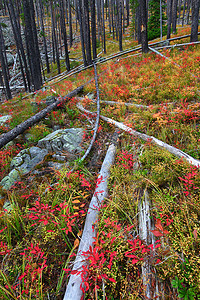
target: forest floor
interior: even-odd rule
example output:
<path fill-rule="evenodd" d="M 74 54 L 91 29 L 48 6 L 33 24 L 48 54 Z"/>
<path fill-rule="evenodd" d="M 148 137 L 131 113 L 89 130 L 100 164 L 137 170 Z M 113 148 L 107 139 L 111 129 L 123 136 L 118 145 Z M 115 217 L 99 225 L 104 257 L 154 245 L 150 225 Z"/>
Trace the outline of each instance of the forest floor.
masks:
<path fill-rule="evenodd" d="M 117 129 L 118 139 L 115 161 L 111 168 L 108 183 L 108 195 L 101 206 L 95 226 L 96 237 L 92 246 L 83 256 L 88 263 L 80 272 L 84 277 L 85 291 L 85 299 L 146 299 L 150 294 L 152 300 L 161 297 L 165 299 L 200 299 L 200 258 L 199 254 L 200 242 L 200 169 L 184 159 L 153 143 L 152 136 L 182 151 L 195 159 L 200 161 L 200 45 L 193 45 L 170 48 L 162 50 L 163 57 L 151 52 L 144 54 L 133 52 L 97 65 L 98 81 L 100 93 L 100 114 L 127 126 L 135 132 L 145 133 L 150 138 L 144 141 L 136 135 Z M 63 299 L 68 278 L 71 273 L 84 226 L 85 219 L 91 199 L 96 187 L 100 184 L 98 174 L 116 128 L 113 124 L 101 119 L 96 139 L 89 156 L 82 162 L 78 159 L 65 168 L 48 172 L 43 165 L 37 168 L 44 173 L 40 178 L 25 175 L 8 192 L 2 191 L 0 241 L 0 299 Z M 88 146 L 93 134 L 96 115 L 86 114 L 78 108 L 77 103 L 87 110 L 96 112 L 96 94 L 95 79 L 84 87 L 82 94 L 69 100 L 19 137 L 0 150 L 0 180 L 9 173 L 11 159 L 23 149 L 36 145 L 39 140 L 53 131 L 56 125 L 62 128 L 84 128 L 83 155 Z M 77 87 L 94 78 L 94 70 L 91 68 L 64 78 L 58 77 L 46 83 L 45 88 L 33 94 L 21 94 L 12 99 L 1 104 L 0 115 L 9 115 L 13 116 L 0 129 L 1 134 L 7 132 L 46 106 L 45 99 L 49 96 L 63 97 Z M 151 228 L 147 228 L 151 241 L 142 237 L 140 219 L 143 202 L 148 198 L 148 211 Z M 107 55 L 115 53 L 118 45 L 108 41 Z M 126 32 L 124 49 L 136 46 L 131 40 Z M 189 27 L 178 28 L 178 35 L 189 34 Z M 70 52 L 72 56 L 77 55 L 81 45 L 74 45 Z M 6 199 L 13 205 L 8 212 L 2 207 Z M 150 292 L 148 278 L 144 278 L 147 264 L 149 268 Z M 33 101 L 38 103 L 37 109 L 32 105 Z M 26 139 L 27 133 L 31 134 L 31 139 Z M 190 40 L 184 39 L 181 43 L 185 43 Z M 178 43 L 174 40 L 170 45 Z"/>

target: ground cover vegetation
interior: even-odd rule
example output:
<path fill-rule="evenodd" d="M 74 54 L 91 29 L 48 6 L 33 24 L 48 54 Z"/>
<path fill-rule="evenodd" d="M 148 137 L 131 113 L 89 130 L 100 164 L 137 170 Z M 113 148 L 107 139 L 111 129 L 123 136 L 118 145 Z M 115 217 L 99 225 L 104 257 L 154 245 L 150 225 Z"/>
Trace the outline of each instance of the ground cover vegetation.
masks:
<path fill-rule="evenodd" d="M 59 77 L 44 84 L 44 88 L 33 93 L 22 93 L 10 100 L 2 102 L 0 109 L 0 115 L 11 115 L 10 119 L 0 127 L 0 134 L 5 133 L 47 106 L 48 97 L 63 97 L 77 87 L 91 80 L 84 88 L 81 98 L 75 97 L 68 99 L 43 119 L 9 144 L 0 149 L 0 181 L 10 172 L 10 162 L 22 149 L 37 145 L 38 140 L 53 132 L 55 128 L 84 128 L 85 132 L 82 144 L 82 152 L 77 159 L 60 170 L 48 169 L 45 164 L 50 159 L 50 155 L 46 156 L 44 164 L 39 164 L 36 168 L 42 175 L 24 175 L 8 192 L 1 188 L 0 249 L 0 299 L 63 299 L 69 276 L 77 273 L 81 274 L 84 299 L 147 299 L 148 285 L 144 277 L 144 269 L 147 264 L 151 266 L 151 299 L 161 298 L 166 299 L 200 299 L 199 253 L 200 233 L 199 225 L 200 209 L 199 205 L 200 185 L 200 172 L 198 168 L 151 143 L 151 139 L 145 142 L 118 129 L 118 142 L 116 158 L 111 170 L 108 186 L 108 197 L 104 200 L 94 227 L 97 235 L 93 243 L 83 255 L 86 263 L 80 270 L 72 270 L 83 230 L 86 216 L 91 198 L 100 182 L 97 177 L 110 142 L 115 131 L 115 127 L 102 120 L 99 125 L 97 137 L 88 158 L 80 164 L 80 157 L 85 153 L 93 134 L 96 115 L 81 113 L 76 104 L 81 103 L 85 109 L 96 113 L 96 100 L 97 94 L 94 77 L 94 70 L 90 68 L 65 78 Z M 199 72 L 200 49 L 198 45 L 187 45 L 162 50 L 163 57 L 151 52 L 144 54 L 136 51 L 101 64 L 97 64 L 98 82 L 100 93 L 100 114 L 123 123 L 133 129 L 157 138 L 200 160 L 200 130 Z M 142 238 L 140 231 L 140 217 L 141 203 L 145 201 L 146 192 L 150 202 L 151 242 Z M 105 28 L 107 53 L 102 53 L 102 58 L 117 51 L 120 43 L 112 41 L 108 19 Z M 130 26 L 125 30 L 122 44 L 124 49 L 137 45 L 130 35 Z M 82 49 L 80 40 L 69 48 L 73 58 L 81 55 Z M 190 34 L 191 28 L 187 26 L 179 27 L 173 37 Z M 55 75 L 58 65 L 55 64 L 51 74 Z M 184 43 L 191 41 L 189 37 L 179 42 Z M 3 206 L 5 201 L 11 203 L 7 208 Z M 169 45 L 175 45 L 178 41 L 171 41 Z M 50 78 L 50 73 L 44 75 Z M 76 25 L 72 23 L 73 30 Z"/>

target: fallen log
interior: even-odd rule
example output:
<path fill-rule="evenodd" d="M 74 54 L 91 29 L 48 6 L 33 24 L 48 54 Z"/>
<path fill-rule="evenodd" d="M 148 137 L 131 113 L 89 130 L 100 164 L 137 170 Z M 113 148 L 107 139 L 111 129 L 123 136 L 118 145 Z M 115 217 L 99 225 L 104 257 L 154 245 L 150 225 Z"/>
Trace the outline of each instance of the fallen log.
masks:
<path fill-rule="evenodd" d="M 141 133 L 137 131 L 132 129 L 124 124 L 104 116 L 100 115 L 100 118 L 109 123 L 114 125 L 119 128 L 141 139 L 149 142 L 150 141 L 157 145 L 161 148 L 163 148 L 165 149 L 174 155 L 178 157 L 183 158 L 188 162 L 193 165 L 197 167 L 200 167 L 200 161 L 192 157 L 186 153 L 158 139 L 152 136 L 146 135 L 148 134 Z M 77 107 L 82 111 L 83 111 L 88 114 L 96 114 L 83 108 L 83 106 L 79 103 L 78 102 Z"/>
<path fill-rule="evenodd" d="M 89 207 L 82 236 L 79 246 L 77 255 L 74 264 L 72 271 L 81 271 L 82 267 L 86 265 L 85 257 L 81 253 L 88 251 L 90 246 L 93 244 L 96 233 L 94 230 L 93 225 L 97 220 L 100 208 L 103 200 L 107 197 L 108 193 L 108 188 L 107 186 L 110 173 L 110 169 L 114 162 L 116 150 L 116 142 L 113 142 L 109 147 L 102 165 L 97 181 L 99 183 L 96 188 Z M 80 300 L 83 294 L 82 290 L 80 288 L 82 281 L 81 274 L 71 274 L 69 280 L 65 294 L 63 300 Z"/>
<path fill-rule="evenodd" d="M 173 61 L 168 57 L 162 54 L 158 51 L 155 49 L 151 47 L 149 47 L 150 50 L 160 56 L 163 57 L 168 60 L 172 63 L 179 67 L 181 66 L 179 65 Z"/>
<path fill-rule="evenodd" d="M 81 162 L 86 158 L 90 151 L 96 138 L 97 132 L 99 127 L 100 111 L 100 101 L 98 83 L 98 77 L 97 73 L 96 64 L 97 63 L 93 62 L 94 67 L 95 79 L 95 83 L 97 95 L 97 102 L 96 100 L 97 106 L 97 113 L 96 120 L 95 124 L 94 133 L 89 146 L 85 153 L 81 158 L 80 160 Z"/>
<path fill-rule="evenodd" d="M 84 85 L 82 85 L 80 86 L 68 94 L 67 95 L 65 98 L 58 98 L 55 102 L 39 112 L 22 123 L 18 125 L 14 128 L 8 132 L 1 135 L 0 138 L 0 148 L 1 148 L 9 142 L 11 141 L 19 135 L 23 133 L 24 131 L 28 129 L 43 118 L 51 111 L 61 104 L 67 99 L 69 99 L 75 96 L 84 89 Z"/>
<path fill-rule="evenodd" d="M 151 207 L 151 205 L 149 197 L 147 190 L 145 190 L 143 194 L 143 198 L 142 196 L 139 203 L 139 216 L 138 220 L 139 230 L 139 236 L 141 240 L 144 240 L 147 245 L 153 244 L 153 247 L 155 247 L 155 238 L 151 231 L 152 230 L 154 229 L 152 222 L 152 217 L 150 213 Z M 156 271 L 154 267 L 152 266 L 151 259 L 147 256 L 148 257 L 144 260 L 144 264 L 142 266 L 142 275 L 143 287 L 144 285 L 146 299 L 153 299 L 158 298 L 159 295 L 158 290 L 158 282 L 156 276 Z M 155 283 L 154 285 L 151 283 Z"/>

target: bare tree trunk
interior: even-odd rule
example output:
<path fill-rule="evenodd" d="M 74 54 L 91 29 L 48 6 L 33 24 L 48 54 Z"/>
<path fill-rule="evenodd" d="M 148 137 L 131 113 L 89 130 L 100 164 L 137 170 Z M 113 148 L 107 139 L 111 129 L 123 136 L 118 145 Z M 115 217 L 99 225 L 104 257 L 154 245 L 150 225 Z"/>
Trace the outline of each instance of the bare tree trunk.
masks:
<path fill-rule="evenodd" d="M 111 2 L 111 17 L 112 27 L 113 39 L 115 39 L 115 33 L 114 18 L 114 12 L 115 8 L 114 4 L 114 0 L 110 0 Z"/>
<path fill-rule="evenodd" d="M 105 31 L 105 27 L 104 12 L 104 0 L 102 0 L 101 4 L 102 8 L 101 6 L 102 10 L 102 24 L 103 38 L 103 44 L 104 52 L 106 55 L 106 42 Z"/>
<path fill-rule="evenodd" d="M 67 38 L 65 22 L 64 11 L 64 7 L 63 0 L 59 0 L 60 8 L 60 22 L 61 30 L 64 42 L 65 54 L 65 60 L 67 71 L 71 70 L 70 69 L 70 64 L 69 60 L 68 47 Z"/>
<path fill-rule="evenodd" d="M 129 0 L 126 0 L 126 4 L 127 18 L 127 28 L 129 25 Z"/>
<path fill-rule="evenodd" d="M 36 114 L 17 126 L 10 131 L 1 135 L 0 138 L 0 148 L 1 148 L 16 137 L 20 134 L 21 134 L 43 118 L 51 111 L 54 109 L 63 102 L 63 99 L 58 99 L 57 101 L 50 105 L 46 108 Z M 77 95 L 78 93 L 82 91 L 84 86 L 82 85 L 68 94 L 64 99 L 68 98 L 68 99 L 73 97 Z"/>
<path fill-rule="evenodd" d="M 91 14 L 91 27 L 92 43 L 93 55 L 93 59 L 96 59 L 97 55 L 96 44 L 96 24 L 95 7 L 95 0 L 90 0 Z"/>
<path fill-rule="evenodd" d="M 101 20 L 101 8 L 100 10 L 101 4 L 100 6 L 101 0 L 96 0 L 97 12 L 97 22 L 98 38 L 99 43 L 100 41 L 100 40 L 102 37 Z"/>
<path fill-rule="evenodd" d="M 186 23 L 188 26 L 189 22 L 190 12 L 191 4 L 191 0 L 187 0 L 187 8 L 186 19 Z"/>
<path fill-rule="evenodd" d="M 13 31 L 14 36 L 17 49 L 17 54 L 18 52 L 19 58 L 20 66 L 24 83 L 25 89 L 26 91 L 27 89 L 26 81 L 27 79 L 28 89 L 30 92 L 31 90 L 31 82 L 30 73 L 28 67 L 26 58 L 22 41 L 21 33 L 20 28 L 18 25 L 18 23 L 13 5 L 13 4 L 11 0 L 7 0 L 7 5 L 10 18 L 11 24 Z M 23 60 L 23 62 L 26 75 L 26 80 L 24 74 L 22 62 Z M 22 59 L 22 61 L 21 62 L 21 57 Z"/>
<path fill-rule="evenodd" d="M 29 59 L 32 78 L 32 82 L 34 87 L 34 90 L 37 90 L 41 88 L 42 84 L 42 79 L 40 63 L 40 55 L 38 43 L 36 26 L 35 21 L 35 17 L 33 1 L 31 0 L 23 0 L 23 10 L 24 14 L 25 30 L 25 36 L 27 48 L 28 59 Z"/>
<path fill-rule="evenodd" d="M 82 54 L 83 58 L 84 66 L 87 66 L 87 62 L 86 58 L 85 49 L 84 37 L 83 28 L 82 11 L 81 0 L 77 0 L 78 16 L 79 25 L 80 29 L 80 34 L 81 42 L 82 50 Z"/>
<path fill-rule="evenodd" d="M 141 29 L 140 27 L 141 33 L 141 38 L 142 52 L 147 53 L 148 51 L 148 47 L 147 30 L 147 5 L 146 0 L 140 0 L 141 19 Z"/>
<path fill-rule="evenodd" d="M 72 1 L 68 0 L 68 5 L 69 19 L 69 44 L 71 48 L 72 46 L 72 41 L 73 43 L 72 39 L 73 41 L 72 34 L 72 19 L 71 6 L 71 2 Z"/>
<path fill-rule="evenodd" d="M 42 0 L 39 0 L 40 12 L 39 11 L 40 15 L 40 18 L 41 28 L 43 40 L 44 48 L 45 56 L 47 71 L 47 73 L 50 73 L 49 60 L 48 58 L 47 47 L 45 34 L 44 23 L 43 18 L 44 20 L 44 8 Z"/>
<path fill-rule="evenodd" d="M 198 41 L 198 26 L 199 16 L 200 0 L 192 0 L 192 18 L 191 33 L 190 42 L 194 42 Z"/>
<path fill-rule="evenodd" d="M 171 31 L 172 15 L 172 8 L 173 0 L 167 0 L 167 39 L 169 39 L 171 35 Z"/>
<path fill-rule="evenodd" d="M 83 0 L 84 8 L 85 24 L 85 45 L 86 51 L 87 63 L 89 66 L 92 62 L 91 50 L 90 33 L 89 15 L 89 7 L 88 0 Z"/>
<path fill-rule="evenodd" d="M 6 63 L 6 58 L 5 47 L 3 35 L 2 31 L 1 22 L 0 24 L 0 59 L 2 70 L 5 87 L 6 95 L 7 100 L 8 99 L 12 99 L 12 96 L 9 85 L 9 74 L 7 70 Z"/>
<path fill-rule="evenodd" d="M 176 33 L 177 18 L 177 4 L 178 0 L 173 0 L 172 16 L 172 32 L 175 33 Z"/>
<path fill-rule="evenodd" d="M 122 51 L 123 51 L 122 44 L 122 0 L 119 0 L 119 50 Z"/>
<path fill-rule="evenodd" d="M 184 0 L 183 14 L 182 19 L 182 28 L 184 24 L 185 12 L 186 4 L 186 0 Z"/>
<path fill-rule="evenodd" d="M 52 0 L 50 0 L 50 6 L 51 22 L 52 34 L 52 38 L 53 46 L 55 50 L 56 61 L 57 65 L 58 73 L 59 74 L 61 73 L 60 64 L 59 54 L 57 41 L 55 29 L 55 22 L 53 9 L 53 5 Z"/>

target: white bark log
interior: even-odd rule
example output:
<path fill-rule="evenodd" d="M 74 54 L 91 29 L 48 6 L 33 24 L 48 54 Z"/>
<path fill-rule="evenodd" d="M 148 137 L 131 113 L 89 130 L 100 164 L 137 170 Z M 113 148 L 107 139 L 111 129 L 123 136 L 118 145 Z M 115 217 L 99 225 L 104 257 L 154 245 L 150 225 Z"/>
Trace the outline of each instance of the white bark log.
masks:
<path fill-rule="evenodd" d="M 174 155 L 181 158 L 184 158 L 186 161 L 195 166 L 198 167 L 200 166 L 200 161 L 196 159 L 195 159 L 186 153 L 152 136 L 150 136 L 132 129 L 124 124 L 109 118 L 100 115 L 100 118 L 109 123 L 110 123 L 123 130 L 146 141 L 151 141 L 160 147 L 165 149 Z M 91 112 L 83 108 L 83 107 L 80 103 L 76 105 L 78 108 L 88 114 L 95 114 Z"/>
<path fill-rule="evenodd" d="M 89 207 L 82 236 L 74 265 L 73 270 L 81 270 L 82 266 L 86 264 L 84 256 L 82 256 L 82 252 L 85 252 L 89 250 L 89 246 L 92 246 L 96 234 L 93 228 L 93 224 L 97 221 L 98 215 L 102 202 L 107 196 L 108 192 L 106 191 L 108 190 L 107 186 L 108 180 L 110 173 L 110 169 L 114 162 L 115 155 L 116 151 L 116 146 L 113 144 L 111 144 L 108 150 L 100 171 L 98 178 L 101 182 L 96 188 Z M 80 288 L 82 281 L 80 273 L 79 275 L 71 275 L 68 283 L 66 291 L 64 296 L 64 300 L 80 300 L 83 293 Z"/>
<path fill-rule="evenodd" d="M 139 208 L 139 233 L 140 239 L 145 241 L 147 245 L 151 244 L 155 245 L 155 238 L 153 234 L 151 232 L 154 228 L 152 227 L 152 223 L 150 211 L 150 206 L 151 206 L 148 193 L 149 192 L 145 191 L 142 199 L 140 199 Z M 142 275 L 143 285 L 145 288 L 145 294 L 147 299 L 154 299 L 154 298 L 158 299 L 158 284 L 155 274 L 156 276 L 156 272 L 155 270 L 151 265 L 149 258 L 147 256 L 147 258 L 142 266 Z M 152 279 L 154 279 L 156 283 L 155 289 L 153 292 Z"/>

